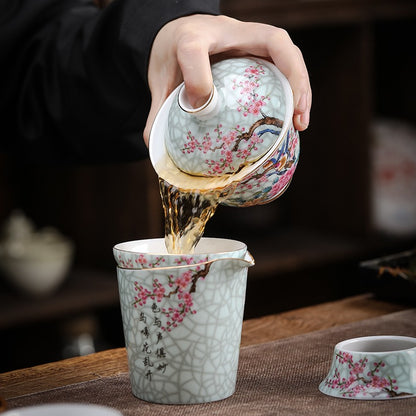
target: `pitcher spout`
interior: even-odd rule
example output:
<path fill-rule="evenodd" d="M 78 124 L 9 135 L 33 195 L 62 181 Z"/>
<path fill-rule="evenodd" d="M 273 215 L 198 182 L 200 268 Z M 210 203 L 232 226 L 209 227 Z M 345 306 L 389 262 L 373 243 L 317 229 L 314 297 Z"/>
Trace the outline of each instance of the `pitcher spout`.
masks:
<path fill-rule="evenodd" d="M 230 266 L 235 267 L 242 269 L 250 267 L 255 265 L 255 262 L 253 256 L 247 251 L 244 258 L 221 258 L 215 259 L 208 263 L 226 262 L 225 263 Z"/>

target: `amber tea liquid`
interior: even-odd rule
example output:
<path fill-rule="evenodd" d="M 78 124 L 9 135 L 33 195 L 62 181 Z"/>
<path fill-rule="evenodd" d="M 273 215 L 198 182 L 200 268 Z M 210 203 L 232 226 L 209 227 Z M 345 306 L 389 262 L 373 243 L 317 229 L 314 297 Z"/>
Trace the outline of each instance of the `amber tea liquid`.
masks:
<path fill-rule="evenodd" d="M 223 194 L 220 190 L 216 189 L 212 190 L 192 191 L 183 190 L 172 185 L 162 178 L 159 178 L 160 191 L 165 218 L 165 242 L 168 252 L 177 254 L 184 253 L 192 253 L 196 245 L 202 236 L 206 225 L 208 221 L 214 214 Z"/>

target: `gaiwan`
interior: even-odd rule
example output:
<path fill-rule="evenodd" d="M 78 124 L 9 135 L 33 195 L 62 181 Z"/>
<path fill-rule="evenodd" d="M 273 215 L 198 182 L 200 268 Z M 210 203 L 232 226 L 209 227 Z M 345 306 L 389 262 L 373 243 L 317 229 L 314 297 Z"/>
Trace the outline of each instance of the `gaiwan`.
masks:
<path fill-rule="evenodd" d="M 216 177 L 237 173 L 243 168 L 257 161 L 269 151 L 278 139 L 284 123 L 286 111 L 285 91 L 280 78 L 276 74 L 276 70 L 270 62 L 253 58 L 232 58 L 212 65 L 213 87 L 208 101 L 201 107 L 194 109 L 188 103 L 184 86 L 178 90 L 176 99 L 169 111 L 167 129 L 165 133 L 165 144 L 167 152 L 177 168 L 186 173 L 197 176 Z"/>

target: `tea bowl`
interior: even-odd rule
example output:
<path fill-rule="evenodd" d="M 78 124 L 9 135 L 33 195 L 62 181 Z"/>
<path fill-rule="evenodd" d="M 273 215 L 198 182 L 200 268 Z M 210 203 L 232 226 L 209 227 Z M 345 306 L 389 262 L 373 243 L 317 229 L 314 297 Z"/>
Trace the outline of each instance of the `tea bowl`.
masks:
<path fill-rule="evenodd" d="M 319 386 L 319 390 L 326 395 L 341 398 L 365 400 L 381 400 L 412 397 L 416 396 L 416 338 L 401 336 L 388 336 L 371 336 L 351 339 L 340 342 L 335 347 L 331 367 L 327 376 Z"/>
<path fill-rule="evenodd" d="M 235 58 L 214 64 L 212 68 L 214 81 L 213 93 L 209 103 L 201 108 L 202 116 L 196 111 L 192 112 L 182 98 L 184 87 L 183 83 L 177 87 L 166 100 L 156 117 L 150 133 L 149 150 L 151 162 L 157 174 L 172 185 L 185 190 L 198 190 L 221 189 L 223 196 L 219 202 L 224 205 L 237 206 L 247 206 L 268 203 L 280 196 L 287 188 L 292 178 L 299 159 L 299 135 L 292 124 L 293 112 L 293 94 L 288 81 L 280 71 L 271 63 L 262 59 Z M 241 79 L 247 74 L 256 78 L 247 80 L 247 87 Z M 260 81 L 265 74 L 265 83 Z M 238 67 L 238 74 L 233 74 Z"/>

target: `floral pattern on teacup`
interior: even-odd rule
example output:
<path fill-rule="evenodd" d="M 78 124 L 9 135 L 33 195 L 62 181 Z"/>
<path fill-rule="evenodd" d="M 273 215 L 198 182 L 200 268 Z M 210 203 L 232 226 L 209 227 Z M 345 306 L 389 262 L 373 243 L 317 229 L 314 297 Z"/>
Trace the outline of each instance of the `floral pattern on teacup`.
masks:
<path fill-rule="evenodd" d="M 132 252 L 122 252 L 114 249 L 114 256 L 119 267 L 127 269 L 137 269 L 135 270 L 150 269 L 164 267 L 169 267 L 181 265 L 193 265 L 205 262 L 209 260 L 209 257 L 205 255 L 198 256 L 180 255 L 175 256 L 173 255 L 160 255 L 160 256 L 148 254 L 144 254 Z M 236 256 L 240 256 L 239 252 Z"/>
<path fill-rule="evenodd" d="M 273 71 L 260 61 L 242 58 L 235 60 L 229 60 L 225 63 L 219 63 L 213 66 L 214 83 L 220 93 L 222 106 L 220 112 L 221 116 L 207 122 L 198 122 L 195 117 L 183 113 L 177 106 L 171 109 L 169 121 L 169 134 L 166 139 L 166 147 L 170 156 L 174 162 L 182 171 L 192 174 L 206 176 L 218 176 L 235 173 L 243 167 L 256 161 L 268 151 L 279 137 L 284 122 L 279 118 L 284 114 L 285 104 L 280 91 L 280 81 L 275 75 Z"/>
<path fill-rule="evenodd" d="M 147 287 L 137 280 L 133 281 L 133 297 L 132 306 L 136 309 L 140 309 L 138 327 L 143 341 L 141 347 L 144 357 L 140 364 L 143 370 L 145 379 L 150 383 L 155 374 L 164 374 L 169 366 L 169 352 L 163 341 L 165 333 L 169 333 L 180 325 L 189 314 L 196 314 L 193 296 L 197 289 L 198 280 L 207 278 L 212 262 L 207 263 L 188 268 L 184 267 L 183 271 L 175 276 L 167 272 L 162 278 L 152 277 L 152 287 Z M 142 311 L 145 304 L 150 304 L 151 316 Z M 165 300 L 169 300 L 169 307 L 162 306 Z"/>
<path fill-rule="evenodd" d="M 205 278 L 209 272 L 212 262 L 208 262 L 203 265 L 184 270 L 180 275 L 175 277 L 171 274 L 167 274 L 165 283 L 154 277 L 151 289 L 145 287 L 137 281 L 134 282 L 134 289 L 135 293 L 133 305 L 136 308 L 140 306 L 144 306 L 148 301 L 157 302 L 152 306 L 152 310 L 160 313 L 159 322 L 161 331 L 170 331 L 179 325 L 189 313 L 196 314 L 197 312 L 193 307 L 193 294 L 196 290 L 198 281 Z M 159 308 L 158 303 L 162 302 L 163 298 L 176 299 L 176 306 L 167 308 Z"/>
<path fill-rule="evenodd" d="M 139 269 L 153 268 L 158 267 L 162 267 L 164 262 L 165 262 L 165 258 L 161 256 L 162 257 L 154 257 L 153 261 L 149 261 L 148 257 L 143 254 L 139 254 L 136 259 L 136 255 L 131 256 L 129 252 L 123 255 L 119 253 L 117 257 L 119 266 L 124 268 Z"/>
<path fill-rule="evenodd" d="M 132 392 L 136 397 L 152 402 L 168 404 L 202 403 L 219 400 L 229 397 L 235 390 L 247 276 L 247 268 L 255 263 L 250 255 L 243 258 L 217 258 L 202 264 L 186 264 L 186 259 L 178 266 L 138 270 L 118 267 L 117 272 L 120 300 Z"/>
<path fill-rule="evenodd" d="M 338 365 L 334 366 L 333 376 L 325 379 L 324 385 L 331 389 L 338 390 L 341 397 L 350 398 L 359 398 L 363 399 L 368 398 L 390 398 L 411 395 L 411 393 L 400 391 L 397 379 L 382 370 L 386 367 L 386 363 L 381 359 L 377 361 L 369 361 L 368 357 L 363 357 L 355 361 L 353 355 L 349 353 L 340 351 L 335 351 L 335 359 Z M 348 367 L 348 375 L 341 369 Z"/>
<path fill-rule="evenodd" d="M 261 167 L 240 182 L 234 191 L 224 199 L 223 204 L 233 206 L 249 206 L 268 203 L 280 196 L 287 188 L 290 183 L 296 169 L 299 157 L 299 135 L 292 125 L 287 133 L 285 138 L 282 143 Z"/>

